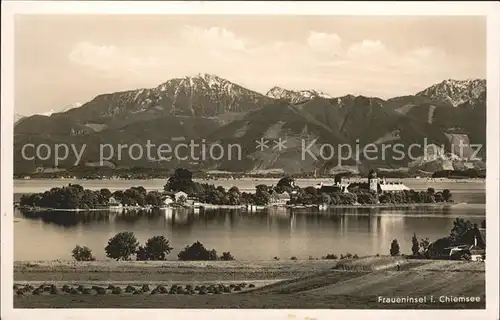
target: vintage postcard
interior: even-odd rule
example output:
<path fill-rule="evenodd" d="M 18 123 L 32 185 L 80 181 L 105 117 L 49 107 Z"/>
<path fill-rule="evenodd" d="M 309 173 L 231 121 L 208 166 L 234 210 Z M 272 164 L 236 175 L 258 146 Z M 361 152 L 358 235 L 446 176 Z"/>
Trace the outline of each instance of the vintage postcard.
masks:
<path fill-rule="evenodd" d="M 214 318 L 331 319 L 341 317 L 397 319 L 415 314 L 417 318 L 443 318 L 443 312 L 457 319 L 498 319 L 498 201 L 499 155 L 500 5 L 496 3 L 435 3 L 177 2 L 35 2 L 9 1 L 2 3 L 2 220 L 2 319 L 29 319 L 42 316 L 52 319 L 129 318 Z"/>

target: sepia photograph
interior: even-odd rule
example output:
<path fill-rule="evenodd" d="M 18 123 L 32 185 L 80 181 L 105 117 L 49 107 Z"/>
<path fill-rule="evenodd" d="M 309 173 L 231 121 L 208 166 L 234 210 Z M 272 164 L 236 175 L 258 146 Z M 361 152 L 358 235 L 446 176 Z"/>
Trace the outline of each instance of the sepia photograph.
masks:
<path fill-rule="evenodd" d="M 2 319 L 18 319 L 9 312 L 42 309 L 272 309 L 476 310 L 463 316 L 492 319 L 498 311 L 498 119 L 499 50 L 490 26 L 498 26 L 499 3 L 491 3 L 472 14 L 417 14 L 345 13 L 311 11 L 283 13 L 294 4 L 275 4 L 274 14 L 265 14 L 265 4 L 249 5 L 245 14 L 192 4 L 193 12 L 168 10 L 168 4 L 152 12 L 97 11 L 69 5 L 60 12 L 10 11 L 1 33 L 9 33 L 8 45 L 2 40 L 2 58 L 9 47 L 9 69 L 2 69 L 2 101 L 2 301 Z M 330 319 L 333 315 L 298 316 L 285 310 L 283 319 Z"/>

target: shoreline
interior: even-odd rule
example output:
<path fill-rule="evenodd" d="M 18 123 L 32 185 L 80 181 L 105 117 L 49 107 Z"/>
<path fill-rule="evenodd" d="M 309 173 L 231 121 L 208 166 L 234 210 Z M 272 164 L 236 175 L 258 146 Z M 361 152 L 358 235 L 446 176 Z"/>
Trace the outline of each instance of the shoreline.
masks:
<path fill-rule="evenodd" d="M 229 209 L 240 209 L 243 211 L 262 211 L 271 209 L 292 210 L 317 210 L 321 212 L 324 211 L 338 209 L 351 209 L 356 208 L 365 209 L 386 208 L 393 209 L 413 207 L 443 207 L 466 206 L 477 205 L 464 202 L 459 203 L 449 202 L 447 203 L 412 203 L 390 204 L 365 204 L 343 205 L 328 205 L 325 207 L 321 207 L 321 205 L 279 205 L 255 206 L 254 210 L 248 209 L 247 205 L 226 205 L 204 204 L 195 207 L 193 206 L 188 207 L 178 206 L 154 208 L 140 207 L 126 207 L 118 209 L 114 208 L 99 208 L 79 209 L 75 208 L 69 209 L 58 209 L 43 207 L 15 207 L 21 210 L 27 210 L 33 212 L 45 212 L 49 211 L 58 212 L 80 212 L 95 211 L 112 212 L 135 211 L 146 211 L 155 210 L 162 211 L 176 209 L 201 209 L 206 210 Z"/>
<path fill-rule="evenodd" d="M 168 177 L 162 178 L 125 179 L 115 178 L 92 179 L 80 178 L 54 178 L 32 177 L 28 179 L 13 177 L 13 181 L 48 180 L 57 180 L 70 181 L 74 180 L 91 181 L 137 181 L 142 180 L 146 181 L 155 180 L 161 180 L 163 181 L 168 179 Z M 486 181 L 486 178 L 473 178 L 469 177 L 461 178 L 442 178 L 420 177 L 421 178 L 413 177 L 403 177 L 401 178 L 387 178 L 388 181 L 393 180 L 415 180 L 422 181 L 445 182 L 465 182 Z M 243 177 L 239 178 L 219 177 L 207 179 L 201 178 L 193 178 L 193 181 L 223 181 L 230 180 L 228 181 L 249 180 L 279 180 L 279 177 L 269 177 L 263 176 L 261 177 Z M 298 180 L 334 180 L 334 177 L 330 176 L 325 176 L 323 177 L 307 177 L 295 178 Z M 366 179 L 362 177 L 354 177 L 350 179 L 354 181 Z"/>

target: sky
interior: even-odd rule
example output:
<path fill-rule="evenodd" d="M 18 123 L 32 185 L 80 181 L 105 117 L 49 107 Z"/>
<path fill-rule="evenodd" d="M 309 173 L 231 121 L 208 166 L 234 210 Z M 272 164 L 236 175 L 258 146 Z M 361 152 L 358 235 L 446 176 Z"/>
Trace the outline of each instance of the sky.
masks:
<path fill-rule="evenodd" d="M 264 94 L 275 85 L 292 90 L 316 89 L 334 96 L 350 94 L 386 98 L 417 93 L 429 86 L 447 79 L 486 78 L 486 18 L 477 16 L 320 16 L 180 15 L 66 15 L 18 15 L 15 19 L 14 41 L 15 113 L 23 115 L 46 114 L 63 109 L 70 105 L 88 102 L 99 94 L 142 88 L 155 87 L 169 79 L 205 73 L 214 74 L 247 88 Z"/>

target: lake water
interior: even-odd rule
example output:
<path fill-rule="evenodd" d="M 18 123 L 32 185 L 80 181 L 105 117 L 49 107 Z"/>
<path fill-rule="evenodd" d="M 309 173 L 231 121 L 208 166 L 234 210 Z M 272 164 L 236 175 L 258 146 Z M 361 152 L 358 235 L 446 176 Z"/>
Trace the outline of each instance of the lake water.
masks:
<path fill-rule="evenodd" d="M 97 259 L 105 259 L 104 249 L 109 238 L 120 231 L 133 231 L 141 243 L 156 235 L 164 235 L 174 248 L 169 258 L 174 260 L 181 249 L 199 239 L 206 247 L 216 249 L 218 253 L 229 251 L 238 259 L 251 260 L 269 260 L 276 256 L 286 260 L 293 256 L 302 259 L 322 257 L 328 253 L 388 254 L 392 239 L 398 239 L 403 254 L 411 252 L 411 238 L 414 232 L 421 238 L 428 237 L 431 241 L 448 234 L 455 218 L 462 217 L 479 224 L 485 217 L 485 181 L 452 182 L 443 181 L 433 182 L 413 179 L 405 182 L 410 188 L 421 189 L 433 187 L 438 191 L 446 188 L 450 189 L 457 204 L 452 207 L 419 207 L 399 209 L 377 208 L 334 209 L 320 214 L 308 211 L 271 210 L 251 213 L 233 210 L 216 210 L 197 213 L 182 210 L 123 215 L 97 212 L 83 213 L 45 213 L 33 218 L 15 210 L 14 237 L 14 260 L 71 260 L 71 250 L 78 244 L 90 247 Z M 161 180 L 133 181 L 112 181 L 24 180 L 14 182 L 15 199 L 22 193 L 41 192 L 55 186 L 78 183 L 87 188 L 98 189 L 105 187 L 114 190 L 142 185 L 149 190 L 161 189 L 165 182 Z M 256 181 L 248 180 L 219 180 L 212 183 L 228 187 L 236 184 L 242 190 L 251 190 Z M 311 185 L 318 181 L 299 180 L 299 185 Z M 261 180 L 256 183 L 272 184 L 277 181 Z"/>

